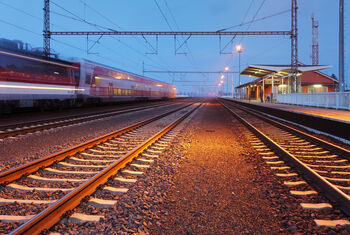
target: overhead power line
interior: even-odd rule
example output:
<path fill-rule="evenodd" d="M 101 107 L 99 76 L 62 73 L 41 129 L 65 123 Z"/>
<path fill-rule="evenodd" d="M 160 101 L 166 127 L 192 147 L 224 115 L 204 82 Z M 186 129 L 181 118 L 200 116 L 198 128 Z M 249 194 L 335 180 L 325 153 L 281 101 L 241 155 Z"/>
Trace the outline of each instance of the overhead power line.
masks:
<path fill-rule="evenodd" d="M 30 33 L 41 38 L 42 38 L 42 34 L 33 31 L 25 27 L 20 26 L 4 20 L 0 20 L 0 22 L 9 25 L 13 27 Z M 57 43 L 74 49 L 80 51 L 85 52 L 85 49 L 81 48 L 65 42 L 55 39 L 51 38 L 51 40 Z M 27 15 L 42 21 L 42 18 L 38 17 L 37 17 L 26 12 L 13 7 L 12 9 L 13 9 Z M 114 59 L 105 56 L 97 55 L 93 55 L 95 56 L 109 61 L 113 61 Z M 123 61 L 116 60 L 119 62 L 117 63 L 123 63 Z M 5 4 L 6 6 L 11 7 L 10 5 L 6 4 Z M 1 5 L 1 1 L 0 3 Z M 58 25 L 57 27 L 59 27 Z"/>
<path fill-rule="evenodd" d="M 251 0 L 250 4 L 246 12 L 245 13 L 245 14 L 242 21 L 243 23 L 245 21 L 251 8 L 252 8 L 253 4 L 255 1 L 256 0 Z"/>
<path fill-rule="evenodd" d="M 197 68 L 197 66 L 191 50 L 189 46 L 188 45 L 187 39 L 186 41 L 182 35 L 182 39 L 185 41 L 185 45 L 188 51 L 191 58 L 190 60 L 190 58 L 188 59 L 189 61 L 193 66 L 193 67 Z M 168 4 L 167 0 L 164 0 L 166 8 L 167 8 L 170 14 L 170 15 L 174 22 L 177 30 L 180 31 L 181 31 L 179 26 Z"/>
<path fill-rule="evenodd" d="M 63 14 L 52 11 L 51 10 L 52 13 L 60 15 L 60 16 L 68 18 L 82 23 L 85 23 L 96 28 L 97 29 L 101 30 L 102 29 L 112 31 L 116 31 L 115 29 L 111 29 L 111 28 L 96 24 L 86 20 L 82 18 L 76 14 L 70 11 L 56 3 L 52 1 L 51 1 L 54 5 L 73 16 L 68 16 Z M 160 65 L 162 67 L 164 66 L 155 61 L 151 58 L 146 56 L 141 52 L 128 44 L 115 37 L 112 37 L 113 39 L 117 41 L 124 46 L 137 53 L 141 55 L 153 63 Z M 84 3 L 87 7 L 92 8 L 85 3 Z M 115 25 L 118 27 L 120 26 Z M 135 63 L 136 65 L 136 62 L 132 62 Z M 96 9 L 95 12 L 97 12 Z M 167 67 L 169 67 L 168 64 Z"/>
<path fill-rule="evenodd" d="M 266 16 L 253 20 L 249 21 L 236 25 L 232 26 L 222 29 L 218 30 L 219 31 L 223 31 L 234 28 L 243 26 L 249 24 L 256 22 L 261 21 L 277 16 L 287 13 L 288 13 L 292 10 L 289 9 L 287 10 L 286 10 L 273 14 Z"/>
<path fill-rule="evenodd" d="M 172 32 L 173 30 L 167 19 L 167 18 L 162 10 L 159 5 L 157 1 L 158 0 L 154 0 L 155 3 L 160 12 L 163 17 L 163 18 L 170 29 Z"/>
<path fill-rule="evenodd" d="M 249 30 L 253 22 L 255 22 L 255 20 L 256 18 L 263 6 L 266 1 L 267 0 L 263 0 L 260 5 L 256 12 L 251 21 L 252 22 L 248 24 L 248 26 L 246 30 Z M 243 40 L 245 35 L 243 35 L 240 40 L 240 45 Z"/>
<path fill-rule="evenodd" d="M 170 68 L 170 66 L 162 59 L 158 57 L 157 59 L 162 63 L 166 64 L 164 66 L 153 59 L 149 57 L 148 57 L 143 53 L 139 51 L 133 47 L 126 43 L 115 37 L 111 37 L 113 38 L 127 47 L 131 50 L 132 50 L 141 55 L 151 62 L 160 66 Z M 98 11 L 93 7 L 92 7 L 82 0 L 79 1 L 83 4 L 84 4 L 84 6 L 88 8 L 110 23 L 115 26 L 119 29 L 121 30 L 123 29 L 122 27 L 118 25 L 103 14 Z M 136 36 L 132 36 L 136 41 L 144 46 L 144 42 L 137 37 Z M 152 50 L 156 50 L 155 49 L 146 39 L 146 44 L 152 48 Z M 110 30 L 108 27 L 107 30 Z"/>

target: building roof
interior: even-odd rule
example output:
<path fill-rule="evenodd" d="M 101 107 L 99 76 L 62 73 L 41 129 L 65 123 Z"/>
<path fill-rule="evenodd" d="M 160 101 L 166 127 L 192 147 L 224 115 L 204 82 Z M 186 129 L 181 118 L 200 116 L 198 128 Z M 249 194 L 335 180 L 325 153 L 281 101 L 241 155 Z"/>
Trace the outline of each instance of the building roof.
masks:
<path fill-rule="evenodd" d="M 254 84 L 256 84 L 262 82 L 262 78 L 258 78 L 254 80 L 253 81 L 242 84 L 236 87 L 237 88 L 242 88 L 249 85 Z"/>
<path fill-rule="evenodd" d="M 261 78 L 269 75 L 273 73 L 277 73 L 277 75 L 282 76 L 286 76 L 292 72 L 291 66 L 289 65 L 249 65 L 246 69 L 241 72 L 241 75 L 243 75 Z M 332 67 L 331 66 L 323 65 L 307 65 L 299 64 L 298 67 L 298 72 L 303 73 L 312 71 L 316 71 L 328 68 Z"/>
<path fill-rule="evenodd" d="M 331 85 L 335 83 L 338 83 L 338 80 L 319 71 L 310 71 L 312 72 L 307 72 L 302 74 L 301 77 L 301 84 L 305 84 L 303 85 L 310 84 L 316 84 Z M 255 84 L 262 83 L 263 77 L 259 77 L 259 78 L 236 87 L 237 88 L 241 88 L 245 87 L 249 85 L 253 85 Z M 272 78 L 267 76 L 267 77 L 263 78 L 266 79 Z M 275 81 L 280 79 L 282 78 L 275 78 Z"/>

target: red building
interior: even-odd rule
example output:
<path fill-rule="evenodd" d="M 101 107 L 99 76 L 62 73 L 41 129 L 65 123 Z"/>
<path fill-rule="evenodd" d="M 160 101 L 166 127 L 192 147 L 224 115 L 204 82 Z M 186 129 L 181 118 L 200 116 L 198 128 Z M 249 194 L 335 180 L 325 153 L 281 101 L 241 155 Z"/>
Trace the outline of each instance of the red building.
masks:
<path fill-rule="evenodd" d="M 278 94 L 285 94 L 290 92 L 291 69 L 289 65 L 250 65 L 240 74 L 252 77 L 257 77 L 257 79 L 251 82 L 246 83 L 237 87 L 239 95 L 241 93 L 242 98 L 253 99 L 260 99 L 261 96 L 264 96 L 264 100 L 274 98 L 276 98 Z M 300 73 L 301 81 L 301 92 L 304 93 L 327 92 L 334 92 L 336 89 L 338 84 L 338 80 L 319 71 L 321 69 L 327 68 L 330 66 L 308 65 L 299 65 L 298 69 Z"/>

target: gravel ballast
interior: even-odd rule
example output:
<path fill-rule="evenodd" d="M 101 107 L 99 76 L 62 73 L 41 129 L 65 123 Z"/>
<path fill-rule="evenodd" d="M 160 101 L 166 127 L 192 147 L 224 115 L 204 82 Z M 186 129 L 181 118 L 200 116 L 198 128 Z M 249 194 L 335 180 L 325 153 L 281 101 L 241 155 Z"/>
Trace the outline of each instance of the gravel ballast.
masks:
<path fill-rule="evenodd" d="M 138 111 L 134 113 L 129 113 L 78 124 L 41 131 L 34 133 L 29 133 L 22 136 L 11 137 L 0 140 L 0 172 L 45 156 L 55 153 L 101 136 L 125 127 L 174 109 L 180 105 L 174 105 L 170 107 L 160 107 L 143 111 Z"/>
<path fill-rule="evenodd" d="M 161 212 L 159 220 L 150 229 L 152 234 L 164 233 L 175 234 L 208 234 L 261 233 L 269 234 L 278 232 L 279 228 L 275 226 L 278 222 L 270 205 L 269 200 L 263 197 L 264 190 L 259 182 L 260 176 L 254 164 L 247 163 L 242 155 L 244 151 L 241 143 L 239 130 L 236 121 L 217 104 L 211 103 L 203 107 L 186 129 L 186 139 L 190 140 L 181 167 L 168 179 L 171 183 L 167 199 L 168 203 L 167 216 Z"/>
<path fill-rule="evenodd" d="M 263 234 L 326 233 L 331 234 L 342 233 L 346 234 L 346 227 L 317 227 L 314 221 L 315 214 L 309 210 L 302 210 L 300 197 L 296 197 L 290 194 L 290 189 L 283 184 L 283 179 L 277 177 L 274 172 L 266 162 L 250 144 L 248 135 L 249 131 L 221 106 L 213 101 L 204 105 L 173 131 L 177 134 L 170 144 L 152 163 L 146 163 L 151 166 L 143 170 L 143 174 L 139 176 L 117 175 L 119 177 L 138 179 L 133 183 L 118 183 L 110 178 L 108 186 L 128 188 L 127 193 L 97 192 L 91 196 L 116 201 L 114 207 L 97 208 L 90 204 L 87 199 L 76 209 L 66 215 L 81 213 L 91 215 L 102 216 L 99 222 L 75 223 L 66 217 L 49 231 L 72 234 L 101 234 L 131 234 L 135 233 L 144 234 Z M 302 184 L 300 188 L 313 189 Z M 129 164 L 125 169 L 132 169 Z M 343 215 L 337 210 L 338 215 Z M 294 179 L 300 181 L 300 177 Z"/>

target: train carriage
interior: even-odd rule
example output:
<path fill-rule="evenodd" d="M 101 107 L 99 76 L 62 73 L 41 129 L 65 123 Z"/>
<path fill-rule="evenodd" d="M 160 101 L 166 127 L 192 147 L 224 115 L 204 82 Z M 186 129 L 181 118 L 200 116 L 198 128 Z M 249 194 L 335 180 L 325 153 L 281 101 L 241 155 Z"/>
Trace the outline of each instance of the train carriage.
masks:
<path fill-rule="evenodd" d="M 54 58 L 47 59 L 43 57 L 41 52 L 35 52 L 29 49 L 20 41 L 13 41 L 4 39 L 0 39 L 0 113 L 5 112 L 10 112 L 13 108 L 30 107 L 39 107 L 43 109 L 74 106 L 82 104 L 125 101 L 147 100 L 173 98 L 176 98 L 176 87 L 172 85 L 128 72 L 83 59 L 70 59 L 67 61 Z"/>
<path fill-rule="evenodd" d="M 166 83 L 151 79 L 128 72 L 93 62 L 88 60 L 80 59 L 72 59 L 80 68 L 81 73 L 80 76 L 80 82 L 79 87 L 83 89 L 78 91 L 79 96 L 84 98 L 86 102 L 97 102 L 120 101 L 149 100 L 155 99 L 176 98 L 176 87 Z"/>
<path fill-rule="evenodd" d="M 42 57 L 34 54 L 15 52 L 8 50 L 0 49 L 0 108 L 4 109 L 14 107 L 52 106 L 63 105 L 73 105 L 76 99 L 76 92 L 80 89 L 78 88 L 79 74 L 79 68 L 75 67 L 72 63 L 56 59 L 46 60 Z"/>

